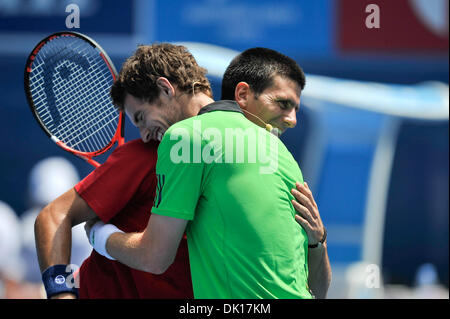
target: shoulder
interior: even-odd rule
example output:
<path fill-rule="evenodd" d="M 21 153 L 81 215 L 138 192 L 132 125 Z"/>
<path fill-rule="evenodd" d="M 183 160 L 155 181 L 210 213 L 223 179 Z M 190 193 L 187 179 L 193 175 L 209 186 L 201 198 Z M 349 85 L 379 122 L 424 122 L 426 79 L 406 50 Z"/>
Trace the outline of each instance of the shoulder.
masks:
<path fill-rule="evenodd" d="M 190 143 L 194 140 L 194 136 L 201 135 L 201 121 L 202 116 L 195 116 L 178 122 L 169 127 L 169 128 L 165 133 L 160 144 L 158 149 L 160 150 L 164 148 L 168 145 L 172 145 L 182 141 Z"/>
<path fill-rule="evenodd" d="M 192 129 L 197 121 L 201 120 L 201 116 L 196 116 L 190 117 L 175 123 L 167 129 L 165 135 L 172 134 L 184 129 L 189 129 L 187 130 L 192 131 Z"/>
<path fill-rule="evenodd" d="M 109 167 L 113 168 L 124 167 L 122 166 L 131 167 L 135 166 L 140 167 L 144 164 L 147 166 L 154 166 L 157 160 L 157 156 L 158 142 L 154 141 L 147 143 L 141 142 L 143 141 L 139 139 L 134 139 L 136 140 L 129 141 L 118 147 L 111 153 L 106 162 L 102 165 L 105 169 Z"/>
<path fill-rule="evenodd" d="M 149 143 L 145 143 L 140 139 L 136 139 L 131 141 L 127 142 L 120 146 L 115 149 L 111 155 L 127 156 L 134 156 L 139 155 L 150 156 L 157 153 L 158 146 L 159 142 L 153 141 L 147 142 Z"/>

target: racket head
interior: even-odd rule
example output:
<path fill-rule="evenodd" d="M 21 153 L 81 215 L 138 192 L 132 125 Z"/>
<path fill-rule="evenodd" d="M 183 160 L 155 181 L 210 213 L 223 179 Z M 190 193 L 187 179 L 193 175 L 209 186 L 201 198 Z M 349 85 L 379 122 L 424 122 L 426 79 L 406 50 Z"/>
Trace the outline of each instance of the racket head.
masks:
<path fill-rule="evenodd" d="M 120 145 L 124 143 L 124 114 L 115 108 L 110 97 L 110 89 L 117 76 L 117 72 L 111 60 L 104 50 L 94 40 L 80 33 L 63 31 L 52 34 L 39 42 L 30 53 L 26 63 L 24 75 L 24 86 L 27 100 L 33 115 L 46 134 L 61 148 L 87 160 L 93 165 L 98 166 L 91 158 L 99 155 L 110 149 L 116 141 Z"/>

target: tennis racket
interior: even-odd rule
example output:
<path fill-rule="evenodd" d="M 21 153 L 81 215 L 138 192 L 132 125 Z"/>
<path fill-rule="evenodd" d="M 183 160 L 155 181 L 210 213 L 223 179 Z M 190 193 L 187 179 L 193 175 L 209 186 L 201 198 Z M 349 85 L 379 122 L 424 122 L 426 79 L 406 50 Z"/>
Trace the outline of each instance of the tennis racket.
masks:
<path fill-rule="evenodd" d="M 110 89 L 117 76 L 117 72 L 112 62 L 104 50 L 94 41 L 88 37 L 79 33 L 71 32 L 59 32 L 51 35 L 39 42 L 29 55 L 26 63 L 24 75 L 24 87 L 28 103 L 35 118 L 46 134 L 61 148 L 77 156 L 82 158 L 95 167 L 101 166 L 92 158 L 108 151 L 117 141 L 118 145 L 124 144 L 124 114 L 115 108 L 110 97 Z"/>

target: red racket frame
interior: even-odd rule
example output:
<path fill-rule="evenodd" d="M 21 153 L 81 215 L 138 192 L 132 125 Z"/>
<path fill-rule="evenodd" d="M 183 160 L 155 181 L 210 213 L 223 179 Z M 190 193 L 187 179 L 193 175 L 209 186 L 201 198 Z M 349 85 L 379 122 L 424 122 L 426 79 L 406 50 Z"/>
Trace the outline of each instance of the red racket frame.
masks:
<path fill-rule="evenodd" d="M 53 141 L 60 147 L 66 151 L 71 153 L 83 159 L 95 167 L 102 165 L 93 159 L 93 157 L 99 156 L 107 151 L 117 142 L 119 146 L 124 144 L 124 126 L 125 120 L 123 111 L 119 111 L 119 118 L 115 133 L 112 139 L 106 146 L 99 150 L 92 152 L 84 152 L 73 149 L 53 135 L 51 133 L 42 122 L 36 111 L 29 87 L 29 76 L 32 70 L 33 63 L 40 49 L 47 43 L 58 37 L 65 36 L 77 37 L 80 38 L 99 50 L 100 55 L 108 67 L 115 81 L 117 77 L 117 72 L 111 60 L 104 50 L 92 39 L 80 33 L 64 31 L 52 34 L 43 39 L 34 47 L 27 60 L 25 68 L 24 81 L 24 86 L 27 99 L 32 113 L 39 124 L 44 131 L 50 138 Z"/>

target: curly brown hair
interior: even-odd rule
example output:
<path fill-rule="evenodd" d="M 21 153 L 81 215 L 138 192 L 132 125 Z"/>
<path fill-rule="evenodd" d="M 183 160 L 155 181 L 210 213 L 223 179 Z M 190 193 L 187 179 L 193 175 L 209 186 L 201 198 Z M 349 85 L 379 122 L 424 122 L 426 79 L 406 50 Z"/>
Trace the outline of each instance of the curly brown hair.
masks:
<path fill-rule="evenodd" d="M 127 93 L 144 101 L 151 103 L 159 95 L 159 91 L 156 82 L 159 77 L 166 77 L 172 84 L 176 84 L 179 90 L 186 93 L 190 93 L 203 92 L 212 98 L 212 93 L 209 81 L 206 77 L 207 70 L 199 66 L 193 56 L 184 46 L 167 43 L 156 43 L 151 45 L 140 45 L 134 54 L 125 61 L 120 72 L 111 89 L 111 95 L 114 105 L 123 111 L 125 97 Z"/>

